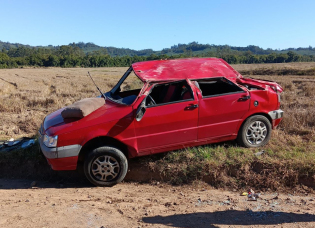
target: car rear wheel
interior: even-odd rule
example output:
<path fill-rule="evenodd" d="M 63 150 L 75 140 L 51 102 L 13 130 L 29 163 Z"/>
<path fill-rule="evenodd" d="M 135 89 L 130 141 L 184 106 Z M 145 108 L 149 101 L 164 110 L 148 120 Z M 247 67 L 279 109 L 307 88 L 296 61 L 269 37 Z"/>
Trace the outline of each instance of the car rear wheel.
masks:
<path fill-rule="evenodd" d="M 264 116 L 260 115 L 254 115 L 256 116 L 249 117 L 244 123 L 239 131 L 237 140 L 239 144 L 245 147 L 258 147 L 263 146 L 267 144 L 270 138 L 271 134 L 271 124 L 269 120 Z"/>
<path fill-rule="evenodd" d="M 114 147 L 108 146 L 104 146 L 95 149 L 88 154 L 87 158 L 84 163 L 84 172 L 87 179 L 94 185 L 104 187 L 108 186 L 112 186 L 120 182 L 125 178 L 128 168 L 128 162 L 126 156 L 118 149 Z"/>

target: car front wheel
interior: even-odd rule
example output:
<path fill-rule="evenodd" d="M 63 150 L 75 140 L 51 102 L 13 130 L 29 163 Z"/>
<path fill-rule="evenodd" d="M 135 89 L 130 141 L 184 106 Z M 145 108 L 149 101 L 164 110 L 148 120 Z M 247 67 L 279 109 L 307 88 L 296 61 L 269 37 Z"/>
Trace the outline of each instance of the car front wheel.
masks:
<path fill-rule="evenodd" d="M 87 179 L 94 185 L 103 187 L 112 186 L 120 182 L 125 178 L 128 168 L 128 162 L 126 156 L 118 149 L 114 147 L 108 146 L 103 146 L 93 150 L 88 154 L 87 158 L 84 163 L 84 172 Z"/>
<path fill-rule="evenodd" d="M 271 134 L 271 124 L 269 120 L 264 116 L 260 115 L 256 115 L 251 117 L 250 117 L 245 121 L 240 130 L 238 136 L 237 140 L 240 145 L 247 147 L 258 147 L 263 146 L 267 144 L 270 138 Z"/>

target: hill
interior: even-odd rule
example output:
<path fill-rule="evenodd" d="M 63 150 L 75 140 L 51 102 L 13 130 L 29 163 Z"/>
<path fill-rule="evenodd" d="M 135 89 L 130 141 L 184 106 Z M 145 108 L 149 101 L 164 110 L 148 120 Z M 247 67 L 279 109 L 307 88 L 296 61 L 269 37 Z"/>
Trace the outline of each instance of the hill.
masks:
<path fill-rule="evenodd" d="M 264 49 L 254 45 L 249 45 L 246 47 L 241 47 L 225 45 L 204 44 L 200 44 L 197 42 L 193 42 L 186 44 L 178 44 L 161 50 L 155 51 L 151 49 L 135 50 L 127 48 L 121 48 L 104 46 L 104 47 L 95 44 L 90 42 L 86 43 L 83 42 L 71 43 L 67 46 L 78 47 L 86 54 L 97 52 L 108 54 L 113 57 L 116 56 L 141 56 L 160 55 L 164 55 L 164 54 L 169 56 L 181 54 L 194 55 L 209 55 L 217 53 L 228 54 L 242 54 L 247 53 L 257 55 L 267 55 L 273 53 L 279 54 L 284 53 L 291 51 L 297 54 L 302 55 L 315 55 L 315 49 L 311 46 L 308 47 L 290 48 L 279 50 L 281 49 Z M 49 49 L 56 50 L 60 48 L 60 46 L 55 46 L 51 45 L 45 46 L 34 46 L 17 43 L 4 42 L 0 41 L 0 50 L 5 50 L 9 51 L 10 49 L 15 48 L 23 47 L 33 49 Z"/>

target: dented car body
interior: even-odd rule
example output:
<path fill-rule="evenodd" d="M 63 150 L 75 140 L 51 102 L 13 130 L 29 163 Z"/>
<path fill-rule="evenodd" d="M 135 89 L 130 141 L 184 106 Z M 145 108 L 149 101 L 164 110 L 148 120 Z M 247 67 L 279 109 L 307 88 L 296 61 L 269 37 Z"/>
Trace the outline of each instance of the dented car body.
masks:
<path fill-rule="evenodd" d="M 125 177 L 128 165 L 127 158 L 131 158 L 200 145 L 236 139 L 244 147 L 256 147 L 265 145 L 270 137 L 271 129 L 276 128 L 283 116 L 283 112 L 280 108 L 280 94 L 282 90 L 281 86 L 274 82 L 245 78 L 223 60 L 215 58 L 192 58 L 190 59 L 163 60 L 134 63 L 121 78 L 111 91 L 105 93 L 107 103 L 82 119 L 64 119 L 61 115 L 62 109 L 50 114 L 45 118 L 40 130 L 40 142 L 41 148 L 49 163 L 54 170 L 73 170 L 82 164 L 86 177 L 94 184 L 100 186 L 110 186 L 119 182 Z"/>

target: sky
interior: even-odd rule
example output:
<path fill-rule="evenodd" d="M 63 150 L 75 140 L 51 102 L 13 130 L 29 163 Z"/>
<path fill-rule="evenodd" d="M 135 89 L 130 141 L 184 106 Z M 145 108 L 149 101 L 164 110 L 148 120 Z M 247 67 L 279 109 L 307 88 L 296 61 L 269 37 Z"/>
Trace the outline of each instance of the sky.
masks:
<path fill-rule="evenodd" d="M 195 41 L 202 44 L 241 46 L 255 45 L 265 48 L 279 49 L 315 46 L 315 0 L 300 1 L 292 0 L 202 0 L 91 0 L 87 1 L 79 0 L 53 0 L 49 1 L 37 0 L 0 0 L 0 41 L 33 45 L 33 46 L 42 45 L 66 45 L 73 42 L 90 42 L 102 46 L 111 46 L 121 48 L 128 48 L 138 50 L 150 48 L 154 50 L 159 50 L 170 47 L 179 43 L 185 44 Z"/>

